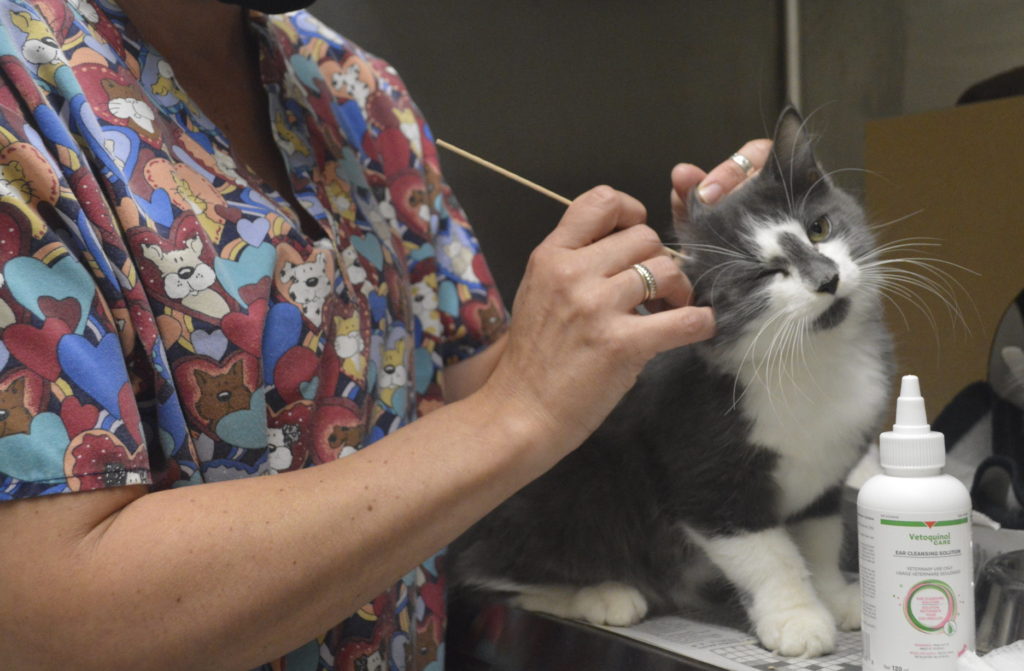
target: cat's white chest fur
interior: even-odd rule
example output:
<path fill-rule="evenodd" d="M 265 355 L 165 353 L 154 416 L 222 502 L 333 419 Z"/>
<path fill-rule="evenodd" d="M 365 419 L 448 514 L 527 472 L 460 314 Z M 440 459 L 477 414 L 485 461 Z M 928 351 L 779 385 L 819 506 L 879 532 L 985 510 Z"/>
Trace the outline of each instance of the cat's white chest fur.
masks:
<path fill-rule="evenodd" d="M 751 442 L 771 450 L 780 456 L 773 475 L 780 489 L 780 514 L 786 516 L 798 513 L 843 477 L 855 463 L 865 439 L 864 431 L 873 425 L 883 408 L 888 393 L 885 365 L 878 355 L 876 346 L 858 343 L 856 335 L 840 331 L 816 334 L 809 345 L 791 361 L 773 369 L 746 367 L 740 372 L 740 382 L 746 390 L 740 401 L 740 410 L 752 423 Z"/>

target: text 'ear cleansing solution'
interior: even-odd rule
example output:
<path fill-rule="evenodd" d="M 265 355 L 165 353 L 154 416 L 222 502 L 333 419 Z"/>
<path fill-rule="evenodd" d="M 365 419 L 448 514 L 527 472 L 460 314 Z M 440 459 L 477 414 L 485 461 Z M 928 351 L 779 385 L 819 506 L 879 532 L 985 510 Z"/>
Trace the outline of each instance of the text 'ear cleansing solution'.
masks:
<path fill-rule="evenodd" d="M 858 500 L 859 565 L 862 600 L 863 671 L 955 671 L 959 655 L 974 648 L 974 603 L 971 528 L 971 499 L 967 489 L 957 478 L 941 473 L 945 463 L 944 435 L 930 430 L 916 375 L 903 376 L 893 431 L 881 433 L 879 445 L 883 473 L 868 480 L 860 490 Z"/>

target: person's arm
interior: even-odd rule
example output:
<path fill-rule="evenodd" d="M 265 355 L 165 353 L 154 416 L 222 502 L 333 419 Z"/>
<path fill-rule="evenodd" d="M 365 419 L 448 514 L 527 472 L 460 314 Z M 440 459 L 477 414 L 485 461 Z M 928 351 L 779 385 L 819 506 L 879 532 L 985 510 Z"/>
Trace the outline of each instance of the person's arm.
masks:
<path fill-rule="evenodd" d="M 158 669 L 248 669 L 297 647 L 346 617 L 552 463 L 567 447 L 566 438 L 531 414 L 529 407 L 515 408 L 492 393 L 482 393 L 432 413 L 369 448 L 336 462 L 270 477 L 244 479 L 151 493 L 138 486 L 0 504 L 0 592 L 9 606 L 0 617 L 0 656 L 6 669 Z"/>
<path fill-rule="evenodd" d="M 10 669 L 76 668 L 211 669 L 249 668 L 291 650 L 337 623 L 578 445 L 605 417 L 653 353 L 710 336 L 713 318 L 707 308 L 682 307 L 643 317 L 632 310 L 643 297 L 643 284 L 629 265 L 642 261 L 658 274 L 659 295 L 684 306 L 686 281 L 665 255 L 638 202 L 603 186 L 578 198 L 549 237 L 534 251 L 515 302 L 515 314 L 499 360 L 482 387 L 464 399 L 436 411 L 351 456 L 325 465 L 277 475 L 147 493 L 142 486 L 0 503 L 0 591 L 9 607 L 0 612 L 0 657 Z"/>

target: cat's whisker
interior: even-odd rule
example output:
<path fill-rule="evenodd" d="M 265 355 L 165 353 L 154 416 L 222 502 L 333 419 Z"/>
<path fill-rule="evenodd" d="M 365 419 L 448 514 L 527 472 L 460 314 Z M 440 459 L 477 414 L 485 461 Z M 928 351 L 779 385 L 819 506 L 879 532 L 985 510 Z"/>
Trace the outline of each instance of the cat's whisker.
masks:
<path fill-rule="evenodd" d="M 812 402 L 810 397 L 798 378 L 797 374 L 798 354 L 806 365 L 806 359 L 802 350 L 804 336 L 807 329 L 807 317 L 800 317 L 790 321 L 791 331 L 786 343 L 787 347 L 786 358 L 788 362 L 788 368 L 787 375 L 794 389 L 808 402 Z M 808 374 L 808 378 L 817 383 L 816 379 Z M 790 407 L 791 414 L 795 412 L 795 408 Z"/>
<path fill-rule="evenodd" d="M 713 271 L 718 271 L 715 275 L 709 292 L 711 305 L 715 305 L 715 292 L 718 281 L 728 274 L 723 269 L 728 266 L 737 264 L 746 263 L 745 261 L 731 260 L 718 264 L 707 269 L 691 283 L 691 291 L 696 292 L 697 288 L 700 283 L 707 275 Z"/>
<path fill-rule="evenodd" d="M 858 263 L 869 263 L 880 260 L 896 260 L 895 258 L 885 259 L 885 255 L 894 252 L 905 250 L 921 251 L 930 247 L 938 247 L 942 246 L 941 242 L 926 238 L 909 238 L 897 241 L 893 241 L 855 257 L 853 260 Z"/>
<path fill-rule="evenodd" d="M 915 270 L 906 268 L 877 266 L 868 270 L 881 273 L 882 278 L 891 283 L 899 283 L 905 287 L 911 286 L 921 289 L 937 298 L 947 309 L 952 324 L 960 323 L 970 335 L 971 329 L 956 299 L 956 292 L 952 281 L 966 294 L 966 289 L 953 278 L 944 276 L 941 270 L 919 262 L 910 262 L 912 266 L 919 267 L 935 273 L 937 277 L 931 277 Z"/>
<path fill-rule="evenodd" d="M 927 264 L 901 258 L 900 263 L 907 263 L 911 268 L 904 268 L 894 264 L 880 264 L 869 269 L 877 271 L 888 277 L 894 278 L 911 278 L 921 281 L 925 281 L 943 291 L 943 295 L 951 300 L 955 299 L 955 278 L 951 278 L 948 274 Z M 935 277 L 930 277 L 916 268 L 935 273 Z M 962 286 L 958 287 L 963 290 Z"/>
<path fill-rule="evenodd" d="M 800 205 L 800 209 L 802 212 L 807 199 L 818 185 L 832 176 L 840 173 L 851 172 L 855 172 L 875 175 L 874 171 L 862 168 L 849 167 L 832 170 L 824 173 L 808 188 L 801 200 Z"/>
<path fill-rule="evenodd" d="M 956 303 L 957 290 L 967 297 L 980 321 L 980 315 L 972 295 L 954 275 L 937 265 L 935 260 L 924 257 L 911 257 L 903 260 L 913 267 L 922 269 L 934 274 L 933 280 L 937 283 L 941 284 L 952 302 Z M 957 310 L 960 315 L 959 319 L 970 333 L 969 326 L 964 319 L 958 305 Z"/>
<path fill-rule="evenodd" d="M 815 375 L 811 365 L 807 358 L 807 349 L 814 350 L 814 339 L 809 337 L 810 331 L 809 325 L 810 319 L 806 317 L 801 320 L 801 328 L 799 348 L 800 354 L 807 376 L 814 384 L 820 394 L 824 393 L 817 376 Z M 814 402 L 809 397 L 808 402 Z"/>
<path fill-rule="evenodd" d="M 757 259 L 752 254 L 746 253 L 723 247 L 714 245 L 694 243 L 669 243 L 665 246 L 672 245 L 679 246 L 684 252 L 691 251 L 703 251 L 712 254 L 718 254 L 745 260 L 753 261 Z"/>
<path fill-rule="evenodd" d="M 902 222 L 908 219 L 924 212 L 924 208 L 922 208 L 898 218 L 868 226 L 868 230 L 873 231 L 878 231 L 888 227 Z"/>
<path fill-rule="evenodd" d="M 794 416 L 796 409 L 787 392 L 787 387 L 791 386 L 797 389 L 802 395 L 806 396 L 794 373 L 796 347 L 795 343 L 804 327 L 806 320 L 802 318 L 795 318 L 789 310 L 781 310 L 777 316 L 784 318 L 772 337 L 760 364 L 755 364 L 755 370 L 763 370 L 762 378 L 770 406 L 777 419 L 782 420 L 779 405 L 784 406 L 790 416 Z M 787 378 L 792 385 L 786 384 Z"/>
<path fill-rule="evenodd" d="M 780 311 L 770 317 L 764 322 L 756 333 L 747 347 L 737 367 L 737 371 L 743 371 L 747 361 L 751 356 L 755 349 L 761 336 L 772 323 L 784 314 Z M 734 377 L 733 392 L 733 402 L 730 408 L 730 412 L 735 410 L 739 402 L 751 387 L 748 384 L 741 394 L 737 396 L 737 388 L 741 377 L 738 375 Z M 755 379 L 759 379 L 763 380 L 760 375 L 759 368 L 751 358 L 752 371 Z"/>
<path fill-rule="evenodd" d="M 892 265 L 898 263 L 910 263 L 928 267 L 933 272 L 944 275 L 948 277 L 959 285 L 959 282 L 951 273 L 940 266 L 949 266 L 958 270 L 980 277 L 981 274 L 957 263 L 935 257 L 901 257 L 889 259 L 881 259 L 865 264 L 864 267 L 870 267 Z"/>
<path fill-rule="evenodd" d="M 886 292 L 880 290 L 881 288 L 869 283 L 865 283 L 861 286 L 880 289 L 875 294 L 885 301 L 886 301 L 899 313 L 903 322 L 905 329 L 910 330 L 909 322 L 901 305 L 891 296 Z"/>
<path fill-rule="evenodd" d="M 712 228 L 711 230 L 718 239 L 724 244 L 726 248 L 731 249 L 737 252 L 737 253 L 744 254 L 744 252 L 734 246 L 735 245 L 721 235 L 722 233 L 716 229 Z"/>
<path fill-rule="evenodd" d="M 864 272 L 878 272 L 891 279 L 902 278 L 905 284 L 910 284 L 909 277 L 928 285 L 919 287 L 938 297 L 950 313 L 950 318 L 954 323 L 959 322 L 970 335 L 971 329 L 956 298 L 965 295 L 980 323 L 980 313 L 972 295 L 963 284 L 949 269 L 980 276 L 977 272 L 965 266 L 948 260 L 930 256 L 904 256 L 906 257 L 882 258 L 862 263 L 861 267 Z M 909 248 L 919 244 L 930 244 L 917 241 L 932 239 L 918 237 L 895 241 L 886 246 L 890 251 L 902 242 L 902 246 Z M 901 264 L 910 268 L 900 268 Z"/>
<path fill-rule="evenodd" d="M 793 331 L 793 323 L 792 319 L 786 319 L 783 324 L 773 344 L 777 344 L 774 360 L 774 367 L 777 371 L 775 375 L 775 379 L 782 403 L 790 416 L 794 413 L 790 403 L 785 382 L 787 375 L 793 382 L 791 368 L 787 370 L 787 362 L 789 351 L 789 340 Z"/>
<path fill-rule="evenodd" d="M 918 310 L 929 323 L 929 330 L 933 335 L 937 350 L 940 346 L 938 326 L 930 307 L 916 292 L 905 287 L 901 278 L 880 277 L 876 281 L 881 293 L 888 292 L 904 299 Z"/>
<path fill-rule="evenodd" d="M 777 406 L 772 383 L 773 356 L 776 351 L 776 346 L 779 340 L 781 334 L 785 329 L 786 323 L 784 320 L 780 329 L 777 328 L 769 343 L 767 352 L 762 362 L 764 370 L 764 383 L 767 393 L 767 397 L 772 411 L 776 418 L 781 421 L 781 417 Z"/>

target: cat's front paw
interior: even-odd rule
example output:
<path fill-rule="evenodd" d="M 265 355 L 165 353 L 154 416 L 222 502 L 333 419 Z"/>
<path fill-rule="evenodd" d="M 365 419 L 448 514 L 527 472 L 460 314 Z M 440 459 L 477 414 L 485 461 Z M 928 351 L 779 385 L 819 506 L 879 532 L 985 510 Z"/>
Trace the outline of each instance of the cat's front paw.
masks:
<path fill-rule="evenodd" d="M 640 621 L 646 615 L 648 607 L 645 597 L 634 587 L 616 582 L 607 582 L 579 589 L 572 601 L 571 612 L 574 617 L 598 625 L 628 626 Z"/>
<path fill-rule="evenodd" d="M 818 593 L 834 617 L 838 627 L 843 630 L 847 631 L 859 629 L 861 625 L 861 600 L 860 587 L 858 581 L 835 589 L 819 590 Z"/>
<path fill-rule="evenodd" d="M 790 657 L 816 657 L 834 651 L 836 632 L 835 622 L 831 614 L 821 604 L 814 604 L 789 608 L 771 612 L 758 619 L 755 624 L 756 633 L 761 642 L 766 648 L 779 655 Z"/>

